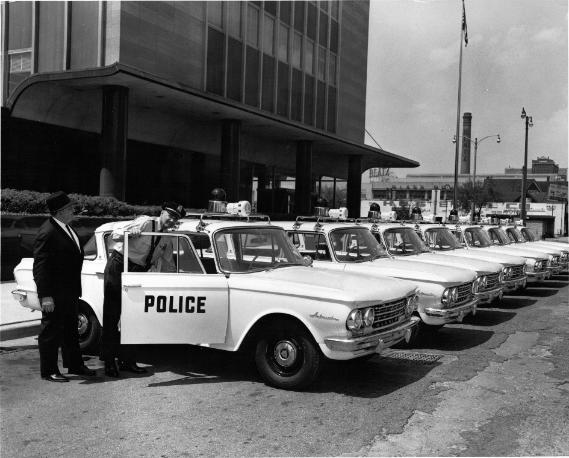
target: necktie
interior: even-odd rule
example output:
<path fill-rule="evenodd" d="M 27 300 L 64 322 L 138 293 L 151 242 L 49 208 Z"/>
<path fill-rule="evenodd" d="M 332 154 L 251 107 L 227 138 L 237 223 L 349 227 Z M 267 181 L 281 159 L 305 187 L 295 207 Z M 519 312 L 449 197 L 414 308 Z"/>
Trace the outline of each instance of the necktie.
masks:
<path fill-rule="evenodd" d="M 78 244 L 69 225 L 65 225 L 68 232 L 71 238 L 75 245 L 79 248 Z"/>

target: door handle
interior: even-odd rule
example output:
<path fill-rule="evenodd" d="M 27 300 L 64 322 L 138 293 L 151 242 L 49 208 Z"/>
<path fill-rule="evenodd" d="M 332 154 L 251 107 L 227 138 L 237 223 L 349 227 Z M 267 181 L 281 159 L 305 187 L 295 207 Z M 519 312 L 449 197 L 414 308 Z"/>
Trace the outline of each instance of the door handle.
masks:
<path fill-rule="evenodd" d="M 127 287 L 133 287 L 131 288 L 138 287 L 142 287 L 142 285 L 140 284 L 126 284 L 122 286 Z"/>

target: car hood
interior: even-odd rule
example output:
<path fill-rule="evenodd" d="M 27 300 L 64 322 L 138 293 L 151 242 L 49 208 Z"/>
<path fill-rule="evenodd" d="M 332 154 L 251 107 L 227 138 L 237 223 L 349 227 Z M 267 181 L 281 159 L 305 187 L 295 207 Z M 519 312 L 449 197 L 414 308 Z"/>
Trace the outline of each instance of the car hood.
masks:
<path fill-rule="evenodd" d="M 515 256 L 510 254 L 490 252 L 476 249 L 470 249 L 460 248 L 455 250 L 446 251 L 439 254 L 442 255 L 452 257 L 476 259 L 500 263 L 506 266 L 522 265 L 525 264 L 525 259 L 519 256 Z"/>
<path fill-rule="evenodd" d="M 544 260 L 548 259 L 547 255 L 539 253 L 535 251 L 527 250 L 522 249 L 515 246 L 494 246 L 479 248 L 473 248 L 483 250 L 488 252 L 501 253 L 524 257 L 525 258 Z"/>
<path fill-rule="evenodd" d="M 502 266 L 496 262 L 492 262 L 471 258 L 451 257 L 436 253 L 424 253 L 422 254 L 409 256 L 405 258 L 407 260 L 430 264 L 442 265 L 454 267 L 461 267 L 474 270 L 476 271 L 478 275 L 484 275 L 501 272 Z"/>
<path fill-rule="evenodd" d="M 432 266 L 432 264 L 422 263 L 415 261 L 399 259 L 381 258 L 371 262 L 355 263 L 344 263 L 346 272 L 371 273 L 378 275 L 383 275 L 407 280 L 440 284 L 446 287 L 471 282 L 477 277 L 473 270 L 443 265 Z"/>
<path fill-rule="evenodd" d="M 354 274 L 340 271 L 331 271 L 315 267 L 293 266 L 245 274 L 231 274 L 228 281 L 230 289 L 300 297 L 318 300 L 350 304 L 371 301 L 378 303 L 395 300 L 410 294 L 415 290 L 415 285 L 408 282 L 386 277 L 379 279 L 375 276 Z"/>

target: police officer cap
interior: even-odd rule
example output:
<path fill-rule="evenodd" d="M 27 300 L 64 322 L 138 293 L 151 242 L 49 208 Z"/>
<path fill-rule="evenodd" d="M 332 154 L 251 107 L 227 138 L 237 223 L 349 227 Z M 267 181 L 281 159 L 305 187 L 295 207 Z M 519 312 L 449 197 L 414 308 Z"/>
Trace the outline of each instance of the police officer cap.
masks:
<path fill-rule="evenodd" d="M 184 217 L 186 213 L 184 207 L 175 202 L 171 201 L 163 202 L 162 209 L 168 212 L 170 216 L 171 216 L 177 219 Z"/>
<path fill-rule="evenodd" d="M 47 197 L 46 202 L 48 209 L 51 214 L 54 214 L 60 210 L 72 205 L 72 203 L 66 193 L 62 191 L 57 191 L 59 192 L 54 193 Z"/>

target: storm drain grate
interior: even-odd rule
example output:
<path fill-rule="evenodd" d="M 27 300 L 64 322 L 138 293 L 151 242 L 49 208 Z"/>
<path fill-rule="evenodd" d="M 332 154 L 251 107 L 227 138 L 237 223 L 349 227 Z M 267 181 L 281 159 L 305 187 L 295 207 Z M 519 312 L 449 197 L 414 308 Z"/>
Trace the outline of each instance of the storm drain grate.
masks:
<path fill-rule="evenodd" d="M 393 351 L 389 352 L 385 352 L 381 355 L 384 357 L 400 360 L 417 362 L 424 364 L 433 364 L 439 361 L 444 355 L 438 354 L 421 353 L 417 352 L 399 351 Z"/>

